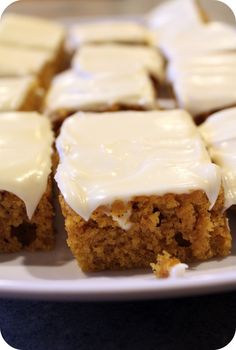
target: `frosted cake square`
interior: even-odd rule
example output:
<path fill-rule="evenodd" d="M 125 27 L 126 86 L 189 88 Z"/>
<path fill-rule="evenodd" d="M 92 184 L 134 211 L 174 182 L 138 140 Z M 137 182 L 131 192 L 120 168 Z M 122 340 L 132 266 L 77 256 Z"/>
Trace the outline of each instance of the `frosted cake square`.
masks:
<path fill-rule="evenodd" d="M 35 112 L 11 112 L 7 113 L 0 113 L 0 138 L 1 142 L 0 155 L 0 253 L 6 253 L 17 252 L 23 249 L 32 251 L 41 250 L 48 250 L 52 248 L 54 243 L 52 198 L 51 167 L 51 161 L 53 137 L 48 119 Z"/>
<path fill-rule="evenodd" d="M 155 81 L 159 83 L 163 81 L 165 73 L 164 69 L 165 65 L 163 57 L 159 50 L 151 47 L 108 44 L 106 45 L 87 45 L 78 50 L 72 60 L 72 66 L 75 71 L 85 73 L 107 73 L 109 72 L 118 74 L 119 73 L 129 72 L 132 70 L 144 69 Z"/>
<path fill-rule="evenodd" d="M 62 126 L 56 145 L 60 159 L 55 178 L 61 192 L 60 201 L 68 237 L 67 243 L 83 271 L 97 271 L 109 269 L 122 269 L 148 267 L 150 263 L 156 260 L 156 256 L 164 251 L 184 262 L 202 261 L 214 257 L 221 257 L 229 254 L 231 246 L 231 237 L 223 209 L 224 205 L 224 195 L 221 184 L 221 176 L 219 168 L 211 162 L 199 133 L 188 113 L 180 110 L 171 111 L 125 112 L 96 114 L 90 113 L 78 113 L 68 118 Z"/>
<path fill-rule="evenodd" d="M 226 53 L 208 54 L 199 54 L 195 56 L 188 55 L 179 57 L 170 64 L 168 70 L 168 77 L 173 86 L 174 93 L 179 107 L 186 109 L 193 115 L 197 123 L 201 123 L 203 121 L 212 113 L 236 105 L 236 96 L 235 92 L 236 86 L 236 53 L 224 52 Z"/>
<path fill-rule="evenodd" d="M 53 58 L 55 65 L 60 66 L 65 59 L 65 51 L 64 47 L 65 37 L 65 30 L 63 26 L 56 22 L 32 16 L 28 16 L 10 13 L 12 14 L 4 14 L 0 23 L 0 45 L 4 45 L 41 50 L 50 52 Z"/>
<path fill-rule="evenodd" d="M 236 108 L 234 107 L 211 115 L 200 127 L 199 129 L 207 145 L 212 161 L 221 167 L 224 188 L 225 198 L 225 209 L 229 208 L 236 205 Z"/>
<path fill-rule="evenodd" d="M 33 49 L 6 46 L 0 44 L 0 77 L 19 77 L 31 75 L 35 75 L 38 79 L 40 84 L 44 87 L 48 86 L 55 72 L 55 68 L 53 62 L 53 58 L 50 52 Z"/>
<path fill-rule="evenodd" d="M 55 126 L 59 126 L 66 117 L 78 111 L 102 112 L 107 111 L 128 110 L 147 110 L 157 108 L 155 92 L 151 81 L 147 73 L 143 70 L 129 72 L 116 74 L 94 74 L 86 76 L 78 74 L 71 70 L 62 73 L 54 78 L 45 102 L 45 111 L 52 121 Z"/>

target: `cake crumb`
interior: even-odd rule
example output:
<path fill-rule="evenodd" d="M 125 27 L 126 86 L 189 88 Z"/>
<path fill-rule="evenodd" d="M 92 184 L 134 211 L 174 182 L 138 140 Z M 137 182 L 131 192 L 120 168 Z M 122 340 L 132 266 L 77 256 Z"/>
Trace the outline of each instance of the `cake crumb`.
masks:
<path fill-rule="evenodd" d="M 153 272 L 157 278 L 158 278 L 179 277 L 183 275 L 185 271 L 188 266 L 184 264 L 183 263 L 182 265 L 180 260 L 176 258 L 171 256 L 167 251 L 163 251 L 163 253 L 162 254 L 158 254 L 156 263 L 151 263 L 150 265 L 153 271 Z M 176 269 L 176 267 L 180 267 L 180 269 Z"/>

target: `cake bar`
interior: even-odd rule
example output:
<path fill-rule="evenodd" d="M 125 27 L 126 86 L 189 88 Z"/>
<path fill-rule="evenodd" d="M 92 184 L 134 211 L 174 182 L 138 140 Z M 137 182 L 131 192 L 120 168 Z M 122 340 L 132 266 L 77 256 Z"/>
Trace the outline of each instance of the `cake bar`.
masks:
<path fill-rule="evenodd" d="M 64 44 L 65 38 L 65 30 L 63 26 L 55 22 L 36 17 L 15 14 L 11 13 L 12 14 L 5 14 L 2 18 L 0 24 L 0 45 L 6 45 L 14 47 L 27 48 L 48 51 L 52 55 L 54 62 L 58 67 L 62 65 L 65 58 Z"/>
<path fill-rule="evenodd" d="M 52 56 L 49 52 L 45 51 L 35 50 L 16 47 L 5 46 L 0 44 L 0 77 L 19 77 L 31 75 L 35 75 L 38 79 L 40 84 L 44 87 L 48 86 L 53 75 L 54 75 L 55 69 L 53 62 Z"/>
<path fill-rule="evenodd" d="M 153 79 L 160 83 L 164 78 L 164 60 L 161 54 L 157 49 L 143 46 L 135 46 L 108 44 L 106 45 L 87 45 L 78 50 L 77 51 L 72 61 L 73 69 L 81 73 L 109 73 L 107 72 L 116 73 L 129 72 L 133 70 L 145 69 Z"/>
<path fill-rule="evenodd" d="M 183 262 L 203 261 L 212 257 L 229 255 L 231 245 L 231 238 L 226 218 L 223 213 L 224 199 L 219 168 L 211 162 L 199 133 L 188 113 L 180 110 L 171 111 L 125 112 L 96 114 L 90 113 L 79 113 L 70 117 L 64 122 L 56 144 L 60 160 L 55 177 L 61 193 L 60 200 L 62 211 L 65 218 L 65 225 L 68 236 L 68 244 L 83 271 L 96 271 L 147 267 L 156 260 L 156 256 L 164 251 Z"/>
<path fill-rule="evenodd" d="M 160 43 L 160 47 L 169 61 L 172 61 L 186 54 L 194 56 L 199 53 L 220 53 L 228 51 L 234 51 L 236 46 L 236 31 L 234 27 L 228 24 L 219 22 L 209 22 L 208 24 L 197 26 L 191 27 L 190 29 L 180 33 L 177 35 L 167 38 Z"/>
<path fill-rule="evenodd" d="M 60 125 L 63 120 L 70 115 L 78 111 L 93 111 L 97 112 L 123 110 L 127 109 L 142 110 L 154 109 L 157 105 L 154 91 L 151 80 L 144 70 L 117 74 L 97 74 L 85 75 L 77 74 L 71 70 L 63 73 L 55 77 L 53 81 L 45 102 L 45 112 L 50 118 L 55 125 Z"/>
<path fill-rule="evenodd" d="M 199 129 L 209 149 L 209 152 L 213 161 L 221 167 L 222 174 L 224 187 L 225 197 L 225 210 L 236 204 L 236 108 L 231 108 L 211 115 Z"/>
<path fill-rule="evenodd" d="M 186 109 L 193 115 L 197 123 L 204 121 L 210 114 L 219 110 L 236 105 L 236 53 L 223 53 L 221 54 L 199 54 L 193 57 L 189 56 L 185 56 L 181 57 L 171 64 L 168 70 L 168 76 L 170 81 L 172 82 L 174 91 L 179 107 Z"/>
<path fill-rule="evenodd" d="M 86 44 L 97 44 L 120 43 L 132 45 L 139 44 L 148 45 L 150 41 L 149 32 L 147 28 L 142 25 L 135 22 L 125 21 L 107 21 L 98 21 L 75 24 L 71 29 L 70 36 L 71 48 L 77 48 Z"/>
<path fill-rule="evenodd" d="M 41 103 L 42 97 L 42 92 L 38 85 L 37 81 L 34 77 L 30 76 L 24 77 L 0 78 L 0 112 L 19 111 L 35 111 L 39 109 Z"/>
<path fill-rule="evenodd" d="M 50 129 L 50 124 L 47 118 L 44 117 L 36 112 L 9 112 L 7 113 L 0 113 L 0 138 L 1 142 L 0 153 L 0 253 L 7 253 L 16 252 L 23 249 L 32 251 L 39 250 L 48 250 L 52 248 L 54 243 L 53 220 L 53 210 L 51 202 L 52 183 L 50 178 L 53 135 Z"/>

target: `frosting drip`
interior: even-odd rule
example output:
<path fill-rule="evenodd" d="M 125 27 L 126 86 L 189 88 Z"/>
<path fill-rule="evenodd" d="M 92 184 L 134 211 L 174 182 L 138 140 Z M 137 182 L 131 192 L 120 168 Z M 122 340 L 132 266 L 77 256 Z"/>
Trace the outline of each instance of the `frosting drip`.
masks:
<path fill-rule="evenodd" d="M 183 111 L 174 111 L 162 112 L 123 112 L 96 114 L 87 114 L 79 113 L 67 119 L 63 124 L 60 135 L 57 140 L 56 144 L 60 157 L 60 163 L 55 178 L 67 204 L 77 213 L 87 221 L 92 212 L 101 205 L 110 205 L 115 199 L 129 200 L 135 196 L 142 195 L 163 195 L 167 193 L 186 193 L 199 189 L 205 191 L 210 201 L 212 207 L 217 199 L 221 183 L 220 173 L 218 167 L 211 163 L 207 152 L 197 130 L 188 114 Z"/>
<path fill-rule="evenodd" d="M 46 189 L 48 181 L 48 177 L 51 171 L 51 161 L 53 136 L 50 128 L 50 124 L 47 119 L 35 112 L 13 112 L 11 113 L 0 113 L 0 120 L 0 191 L 5 191 L 13 193 L 25 203 L 28 218 L 31 219 L 34 212 L 40 200 Z"/>
<path fill-rule="evenodd" d="M 236 136 L 236 108 L 231 108 L 214 114 L 208 118 L 206 122 L 199 128 L 202 135 L 209 147 L 209 152 L 211 156 L 213 161 L 221 167 L 224 187 L 225 195 L 225 205 L 226 209 L 233 205 L 236 205 Z"/>

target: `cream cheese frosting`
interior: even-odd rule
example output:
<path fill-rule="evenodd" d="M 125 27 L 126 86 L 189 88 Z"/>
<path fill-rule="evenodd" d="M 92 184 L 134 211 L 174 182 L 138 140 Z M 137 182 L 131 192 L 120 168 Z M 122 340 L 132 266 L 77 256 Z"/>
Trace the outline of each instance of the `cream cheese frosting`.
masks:
<path fill-rule="evenodd" d="M 143 70 L 118 74 L 102 74 L 82 75 L 76 74 L 73 70 L 69 70 L 58 75 L 53 82 L 45 104 L 46 113 L 50 115 L 61 109 L 71 111 L 97 111 L 104 110 L 114 105 L 119 104 L 123 106 L 141 107 L 147 109 L 154 109 L 156 106 L 156 102 L 154 90 L 151 82 L 147 74 Z"/>
<path fill-rule="evenodd" d="M 170 61 L 174 60 L 182 55 L 187 54 L 194 56 L 199 53 L 217 53 L 227 51 L 235 51 L 236 45 L 236 31 L 234 27 L 224 23 L 218 22 L 211 22 L 208 24 L 194 27 L 179 34 L 161 42 L 160 45 L 163 51 L 167 57 Z"/>
<path fill-rule="evenodd" d="M 12 76 L 35 75 L 39 74 L 48 62 L 51 62 L 52 58 L 51 54 L 46 51 L 35 50 L 27 49 L 16 47 L 5 46 L 0 44 L 0 77 Z"/>
<path fill-rule="evenodd" d="M 149 12 L 146 17 L 147 22 L 150 28 L 157 33 L 158 40 L 165 41 L 169 37 L 175 36 L 180 33 L 183 33 L 191 27 L 201 25 L 203 24 L 203 19 L 199 8 L 197 5 L 196 0 L 169 0 L 157 5 L 154 9 Z"/>
<path fill-rule="evenodd" d="M 197 69 L 190 69 L 185 72 L 179 74 L 173 84 L 175 93 L 179 106 L 189 111 L 193 116 L 197 116 L 215 111 L 222 108 L 229 107 L 236 104 L 236 69 L 233 65 L 230 69 L 229 65 L 221 71 L 221 69 L 212 67 L 210 68 L 200 67 Z"/>
<path fill-rule="evenodd" d="M 107 43 L 111 42 L 128 43 L 132 43 L 136 44 L 141 43 L 149 43 L 149 30 L 140 24 L 134 22 L 126 21 L 107 21 L 99 21 L 83 23 L 72 26 L 70 34 L 70 38 L 71 46 L 75 48 L 84 44 L 95 43 Z"/>
<path fill-rule="evenodd" d="M 233 205 L 236 205 L 236 108 L 232 108 L 216 113 L 210 116 L 207 120 L 199 129 L 209 148 L 209 152 L 211 156 L 213 161 L 221 167 L 222 174 L 224 187 L 225 197 L 225 205 L 226 209 Z"/>
<path fill-rule="evenodd" d="M 135 46 L 108 44 L 106 45 L 87 45 L 78 50 L 73 59 L 72 64 L 73 68 L 78 72 L 97 73 L 106 73 L 110 72 L 115 73 L 128 72 L 131 70 L 145 69 L 148 73 L 160 81 L 164 78 L 164 60 L 161 54 L 157 49 L 143 46 Z"/>
<path fill-rule="evenodd" d="M 7 14 L 2 17 L 0 24 L 0 44 L 5 44 L 9 45 L 26 47 L 46 50 L 53 51 L 57 50 L 61 44 L 64 39 L 65 35 L 65 31 L 62 25 L 54 22 L 36 17 L 20 15 L 18 14 Z"/>
<path fill-rule="evenodd" d="M 30 89 L 34 88 L 35 84 L 35 78 L 31 76 L 28 76 L 24 77 L 0 78 L 0 110 L 1 112 L 8 111 L 14 111 L 19 110 L 27 97 L 28 93 L 29 93 Z"/>
<path fill-rule="evenodd" d="M 188 193 L 195 190 L 203 190 L 209 198 L 211 208 L 214 204 L 218 196 L 221 184 L 221 180 L 219 168 L 211 162 L 202 140 L 190 116 L 187 112 L 179 110 L 171 111 L 130 112 L 104 113 L 100 114 L 90 113 L 78 113 L 67 119 L 62 126 L 60 135 L 55 143 L 60 157 L 60 161 L 55 178 L 62 194 L 68 205 L 77 213 L 87 221 L 94 210 L 101 205 L 108 205 L 117 199 L 127 201 L 138 195 L 163 195 L 167 193 Z"/>
<path fill-rule="evenodd" d="M 25 203 L 28 218 L 31 219 L 38 204 L 47 187 L 48 177 L 51 171 L 51 161 L 53 136 L 51 132 L 49 120 L 35 112 L 10 112 L 8 113 L 0 113 L 0 191 L 5 191 L 13 193 Z"/>
<path fill-rule="evenodd" d="M 173 82 L 180 76 L 186 74 L 197 73 L 201 73 L 207 72 L 215 74 L 216 71 L 222 73 L 233 72 L 231 71 L 236 70 L 236 53 L 230 52 L 225 52 L 223 53 L 208 53 L 198 54 L 194 56 L 188 54 L 182 55 L 172 61 L 168 66 L 167 73 L 167 77 L 169 81 Z"/>

